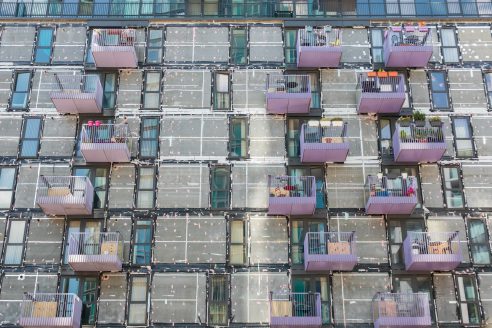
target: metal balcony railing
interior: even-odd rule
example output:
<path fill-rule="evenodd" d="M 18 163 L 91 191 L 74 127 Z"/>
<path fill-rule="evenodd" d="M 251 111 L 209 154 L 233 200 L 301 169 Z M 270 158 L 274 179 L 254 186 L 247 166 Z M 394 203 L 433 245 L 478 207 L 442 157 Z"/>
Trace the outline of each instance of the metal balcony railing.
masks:
<path fill-rule="evenodd" d="M 367 182 L 366 186 L 368 194 L 368 199 L 366 205 L 366 214 L 411 214 L 418 203 L 417 192 L 417 179 L 412 176 L 390 178 L 383 176 L 373 176 L 369 175 L 367 178 Z"/>
<path fill-rule="evenodd" d="M 302 125 L 301 127 L 300 140 L 300 154 L 301 162 L 312 163 L 339 162 L 344 162 L 346 159 L 350 148 L 349 143 L 346 137 L 347 131 L 347 123 L 340 120 L 333 120 L 331 121 L 311 121 Z"/>
<path fill-rule="evenodd" d="M 133 47 L 135 44 L 135 40 L 136 34 L 134 29 L 95 29 L 93 33 L 92 45 L 102 47 Z"/>
<path fill-rule="evenodd" d="M 130 161 L 131 141 L 129 137 L 129 131 L 128 124 L 101 124 L 97 121 L 82 125 L 82 129 L 80 150 L 82 154 L 87 162 L 126 162 Z"/>
<path fill-rule="evenodd" d="M 342 44 L 342 35 L 341 30 L 337 29 L 315 28 L 307 27 L 298 31 L 298 42 L 301 47 L 340 47 Z"/>
<path fill-rule="evenodd" d="M 304 241 L 304 259 L 306 271 L 352 270 L 357 262 L 357 257 L 355 237 L 355 232 L 307 232 Z"/>
<path fill-rule="evenodd" d="M 347 123 L 342 121 L 322 121 L 317 123 L 313 123 L 303 124 L 302 128 L 303 130 L 303 143 L 342 143 L 346 142 Z"/>
<path fill-rule="evenodd" d="M 99 76 L 93 75 L 71 74 L 73 75 L 53 74 L 44 85 L 51 90 L 50 97 L 58 112 L 63 113 L 70 113 L 74 114 L 85 113 L 100 113 L 102 106 L 103 91 Z"/>
<path fill-rule="evenodd" d="M 388 73 L 384 74 L 375 75 L 368 73 L 359 74 L 358 81 L 358 89 L 360 89 L 362 93 L 375 93 L 379 94 L 394 93 L 404 94 L 405 92 L 404 79 L 402 75 L 396 74 L 390 76 Z"/>
<path fill-rule="evenodd" d="M 19 325 L 23 327 L 52 327 L 75 328 L 80 326 L 82 307 L 82 303 L 80 299 L 77 295 L 69 293 L 25 293 L 22 302 L 20 312 Z"/>
<path fill-rule="evenodd" d="M 319 293 L 301 293 L 279 292 L 270 292 L 270 325 L 273 327 L 321 327 L 321 301 Z"/>
<path fill-rule="evenodd" d="M 408 126 L 402 126 L 397 123 L 393 138 L 393 150 L 395 162 L 413 162 L 417 163 L 424 162 L 436 162 L 440 160 L 446 151 L 447 148 L 442 127 L 438 126 L 431 126 L 428 124 L 422 127 L 418 126 L 411 122 Z"/>
<path fill-rule="evenodd" d="M 268 74 L 266 87 L 267 89 L 267 93 L 288 93 L 297 94 L 302 93 L 311 95 L 310 75 L 288 75 L 272 74 Z"/>
<path fill-rule="evenodd" d="M 94 93 L 99 90 L 100 86 L 100 79 L 98 75 L 86 75 L 78 74 L 68 75 L 64 75 L 54 74 L 51 90 L 56 93 L 77 94 Z"/>
<path fill-rule="evenodd" d="M 91 49 L 96 67 L 111 68 L 133 68 L 137 66 L 138 62 L 137 56 L 135 48 L 136 34 L 135 30 L 131 29 L 97 29 L 93 31 Z"/>
<path fill-rule="evenodd" d="M 396 72 L 370 72 L 358 74 L 357 94 L 358 112 L 361 113 L 399 113 L 406 99 L 405 90 L 404 77 Z"/>
<path fill-rule="evenodd" d="M 425 67 L 429 61 L 432 55 L 432 35 L 428 27 L 420 26 L 406 26 L 402 27 L 398 26 L 392 26 L 385 33 L 383 49 L 384 47 L 384 57 L 385 65 L 389 67 Z"/>
<path fill-rule="evenodd" d="M 310 75 L 290 75 L 268 74 L 266 84 L 266 104 L 267 110 L 271 113 L 279 114 L 298 113 L 308 113 L 310 108 L 311 100 L 311 94 Z"/>
<path fill-rule="evenodd" d="M 413 122 L 408 127 L 404 127 L 397 124 L 397 130 L 399 133 L 395 135 L 400 138 L 400 142 L 405 143 L 442 143 L 445 141 L 442 129 L 441 127 L 434 127 L 430 126 L 420 127 L 416 126 Z"/>
<path fill-rule="evenodd" d="M 269 209 L 268 213 L 272 215 L 308 215 L 314 213 L 316 205 L 316 182 L 314 176 L 269 176 L 268 186 L 269 194 Z"/>
<path fill-rule="evenodd" d="M 414 326 L 423 327 L 431 325 L 430 311 L 428 294 L 424 293 L 377 293 L 372 301 L 373 317 L 375 328 L 384 327 L 391 327 Z"/>
<path fill-rule="evenodd" d="M 417 232 L 409 231 L 403 245 L 406 270 L 429 271 L 439 270 L 440 271 L 455 269 L 462 261 L 462 253 L 460 244 L 459 231 L 451 232 Z"/>
<path fill-rule="evenodd" d="M 297 56 L 297 67 L 312 67 L 316 68 L 321 67 L 338 67 L 339 65 L 342 53 L 342 45 L 341 30 L 337 29 L 332 29 L 331 27 L 315 28 L 307 26 L 306 28 L 298 31 L 296 46 Z"/>
<path fill-rule="evenodd" d="M 121 263 L 123 256 L 123 241 L 120 232 L 74 233 L 70 234 L 68 253 L 68 262 L 75 271 L 117 271 L 121 269 Z"/>
<path fill-rule="evenodd" d="M 421 46 L 430 45 L 432 42 L 432 36 L 429 29 L 426 27 L 422 27 L 407 26 L 403 27 L 391 27 L 389 31 L 390 43 L 391 46 Z"/>

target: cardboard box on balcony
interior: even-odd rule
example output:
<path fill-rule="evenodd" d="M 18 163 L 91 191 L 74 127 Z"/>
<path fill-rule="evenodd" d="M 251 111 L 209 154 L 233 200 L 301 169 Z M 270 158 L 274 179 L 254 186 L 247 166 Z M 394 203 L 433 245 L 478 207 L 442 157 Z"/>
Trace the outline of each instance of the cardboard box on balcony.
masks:
<path fill-rule="evenodd" d="M 287 300 L 277 300 L 271 302 L 271 315 L 274 317 L 291 317 L 292 315 L 292 302 Z"/>
<path fill-rule="evenodd" d="M 57 307 L 57 302 L 55 301 L 34 301 L 33 304 L 33 317 L 37 317 L 50 318 L 56 317 Z"/>
<path fill-rule="evenodd" d="M 327 246 L 328 246 L 328 254 L 345 255 L 350 255 L 350 244 L 347 242 L 329 242 Z"/>

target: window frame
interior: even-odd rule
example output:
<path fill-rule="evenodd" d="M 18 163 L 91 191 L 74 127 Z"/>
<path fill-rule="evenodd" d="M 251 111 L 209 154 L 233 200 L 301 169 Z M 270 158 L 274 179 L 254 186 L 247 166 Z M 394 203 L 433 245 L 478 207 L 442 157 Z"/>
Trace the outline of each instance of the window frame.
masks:
<path fill-rule="evenodd" d="M 148 65 L 160 65 L 163 63 L 164 55 L 165 33 L 165 29 L 163 28 L 150 27 L 147 31 L 147 45 L 145 55 L 145 63 Z M 153 31 L 157 31 L 160 32 L 161 38 L 160 46 L 152 46 L 150 41 L 151 39 L 151 35 Z M 149 52 L 151 51 L 160 51 L 160 57 L 158 61 L 149 61 Z"/>
<path fill-rule="evenodd" d="M 229 131 L 228 154 L 228 158 L 234 160 L 238 160 L 249 159 L 249 130 L 249 116 L 233 116 L 229 118 Z M 233 126 L 236 121 L 244 122 L 245 135 L 244 139 L 242 136 L 239 140 L 234 137 L 233 132 Z M 242 148 L 243 141 L 245 145 L 245 149 L 244 151 L 245 155 L 239 155 L 237 156 L 233 155 L 233 144 L 238 144 L 238 141 Z"/>
<path fill-rule="evenodd" d="M 51 27 L 39 27 L 36 32 L 36 38 L 33 57 L 33 63 L 37 65 L 47 65 L 51 64 L 53 55 L 53 48 L 55 41 L 55 28 Z M 51 31 L 51 41 L 49 46 L 41 46 L 39 45 L 40 39 L 41 41 L 40 36 L 42 31 Z M 47 50 L 45 49 L 49 49 L 49 57 L 47 62 L 38 62 L 37 59 L 38 51 L 41 50 Z"/>
<path fill-rule="evenodd" d="M 5 243 L 3 249 L 3 255 L 2 264 L 5 266 L 22 266 L 24 262 L 25 253 L 26 245 L 26 238 L 28 234 L 29 224 L 28 219 L 13 217 L 9 217 L 6 227 L 5 239 Z M 24 232 L 22 236 L 22 242 L 8 242 L 11 238 L 10 234 L 12 227 L 11 228 L 12 222 L 24 222 Z M 7 255 L 7 251 L 9 246 L 20 246 L 21 248 L 19 263 L 6 263 Z"/>
<path fill-rule="evenodd" d="M 141 117 L 140 128 L 139 149 L 139 158 L 142 159 L 157 159 L 159 156 L 159 149 L 160 127 L 160 117 L 154 116 L 143 116 Z M 148 120 L 157 120 L 157 136 L 154 138 L 148 138 L 144 137 L 144 122 Z M 156 150 L 155 155 L 142 155 L 142 144 L 145 142 L 153 142 L 155 141 L 156 143 Z"/>
<path fill-rule="evenodd" d="M 17 167 L 15 166 L 0 166 L 0 178 L 2 175 L 2 171 L 5 169 L 10 169 L 14 170 L 14 174 L 11 185 L 12 185 L 11 189 L 2 189 L 1 184 L 0 186 L 0 192 L 9 191 L 10 191 L 10 196 L 9 203 L 8 201 L 9 206 L 4 208 L 0 207 L 0 209 L 9 209 L 12 207 L 15 189 L 16 185 L 17 175 Z"/>
<path fill-rule="evenodd" d="M 82 311 L 80 320 L 81 326 L 90 325 L 94 325 L 97 320 L 97 310 L 99 293 L 100 285 L 100 281 L 97 276 L 67 275 L 60 275 L 59 293 L 69 293 L 68 286 L 71 279 L 78 279 L 78 289 L 76 294 L 80 299 L 82 303 Z M 93 315 L 93 321 L 89 321 L 88 323 L 82 323 L 84 318 L 84 314 L 85 310 L 88 305 L 92 307 Z M 89 293 L 85 293 L 84 288 L 84 284 L 89 280 L 95 281 L 95 288 Z M 88 298 L 83 296 L 92 295 L 96 296 L 93 298 Z M 91 319 L 91 317 L 88 318 Z"/>
<path fill-rule="evenodd" d="M 381 27 L 374 27 L 369 29 L 369 34 L 371 50 L 371 59 L 373 67 L 381 67 L 385 65 L 384 62 L 384 33 L 385 29 Z M 379 32 L 381 37 L 381 46 L 375 46 L 373 40 L 374 40 L 373 36 L 373 32 Z M 375 57 L 374 52 L 377 50 L 381 52 L 381 61 L 375 61 Z"/>
<path fill-rule="evenodd" d="M 13 74 L 13 80 L 9 102 L 8 109 L 10 111 L 27 111 L 29 110 L 30 102 L 30 97 L 32 78 L 32 71 L 21 70 L 19 71 L 14 71 Z M 28 74 L 28 81 L 26 91 L 17 91 L 19 76 L 22 74 Z M 13 107 L 13 99 L 15 95 L 16 94 L 25 94 L 26 99 L 25 102 L 26 105 L 23 107 Z"/>
<path fill-rule="evenodd" d="M 152 218 L 134 218 L 132 224 L 131 250 L 130 261 L 130 266 L 146 266 L 152 264 L 153 248 L 153 242 L 155 226 L 154 219 Z M 139 246 L 148 247 L 150 251 L 148 261 L 144 261 L 144 263 L 138 263 L 135 256 L 136 252 L 135 250 L 135 246 Z M 148 227 L 150 230 L 150 240 L 147 242 L 137 242 L 137 231 L 140 230 L 147 229 Z M 146 224 L 139 224 L 139 222 L 149 222 Z"/>
<path fill-rule="evenodd" d="M 149 291 L 149 276 L 142 274 L 130 274 L 128 281 L 127 314 L 126 312 L 127 324 L 129 326 L 146 326 L 148 323 L 149 311 L 148 307 Z M 137 300 L 139 301 L 132 300 L 134 286 L 133 286 L 135 278 L 145 278 L 146 282 L 146 295 L 145 300 Z M 145 323 L 138 323 L 130 322 L 130 314 L 131 306 L 135 304 L 145 304 Z"/>
<path fill-rule="evenodd" d="M 487 100 L 488 111 L 492 111 L 492 71 L 488 70 L 487 72 L 487 70 L 483 72 L 483 77 L 484 87 L 485 93 Z M 489 79 L 486 77 L 490 77 Z"/>
<path fill-rule="evenodd" d="M 210 178 L 209 176 L 210 182 L 210 208 L 213 210 L 226 210 L 230 209 L 231 203 L 231 166 L 229 165 L 217 164 L 219 165 L 212 165 L 210 168 Z M 220 169 L 226 169 L 227 173 L 228 184 L 227 189 L 214 189 L 214 183 L 215 171 Z M 226 192 L 227 196 L 227 207 L 214 207 L 214 193 L 219 193 L 222 192 Z"/>
<path fill-rule="evenodd" d="M 213 71 L 213 91 L 212 108 L 214 112 L 227 111 L 232 111 L 232 83 L 231 72 L 227 71 Z M 222 91 L 218 91 L 218 87 L 219 75 L 227 75 L 228 82 L 227 85 L 227 92 Z M 228 107 L 218 107 L 218 104 L 224 102 L 223 101 L 227 96 Z"/>
<path fill-rule="evenodd" d="M 284 57 L 285 65 L 289 65 L 296 66 L 297 64 L 297 46 L 296 46 L 298 34 L 298 29 L 289 28 L 285 28 L 284 31 L 283 35 L 284 41 Z M 294 45 L 287 45 L 288 42 L 290 42 L 288 36 L 289 33 L 295 33 L 294 41 Z M 293 60 L 292 62 L 287 60 L 289 59 Z"/>
<path fill-rule="evenodd" d="M 118 81 L 119 77 L 117 72 L 101 72 L 100 76 L 102 89 L 103 89 L 103 96 L 102 109 L 105 110 L 114 110 L 116 106 L 118 85 Z M 114 89 L 112 90 L 107 90 L 106 87 L 106 83 L 108 80 L 108 76 L 114 76 Z M 111 97 L 112 101 L 112 106 L 107 107 L 106 105 L 105 107 L 105 100 L 108 96 L 108 95 Z"/>
<path fill-rule="evenodd" d="M 230 276 L 226 274 L 209 274 L 208 277 L 207 300 L 208 309 L 207 314 L 207 324 L 214 326 L 227 326 L 229 322 L 230 314 L 229 304 L 230 294 Z M 225 322 L 214 322 L 212 319 L 212 308 L 213 304 L 219 307 L 225 307 L 227 312 L 225 316 Z M 222 286 L 225 294 L 221 296 L 222 300 L 214 300 L 214 294 L 215 296 L 213 285 L 215 279 L 224 279 L 220 283 L 225 284 Z"/>
<path fill-rule="evenodd" d="M 163 83 L 162 82 L 163 77 L 162 74 L 162 70 L 153 70 L 149 71 L 145 71 L 144 74 L 143 85 L 142 96 L 142 100 L 141 104 L 142 110 L 156 110 L 156 111 L 160 110 L 161 106 L 161 96 Z M 147 90 L 149 86 L 148 83 L 148 75 L 150 74 L 158 74 L 159 76 L 159 87 L 157 91 L 151 91 Z M 154 108 L 150 107 L 146 107 L 146 96 L 149 95 L 157 95 L 158 99 L 157 102 L 158 106 Z"/>
<path fill-rule="evenodd" d="M 108 205 L 109 189 L 109 178 L 110 172 L 108 167 L 102 165 L 98 166 L 80 166 L 78 165 L 73 167 L 72 171 L 74 176 L 85 176 L 89 178 L 93 186 L 94 192 L 94 198 L 93 205 L 94 209 L 104 209 Z M 103 178 L 102 176 L 98 176 L 97 173 L 98 170 L 106 170 L 106 176 L 104 176 L 105 179 L 104 188 L 96 185 L 96 178 Z M 89 175 L 80 175 L 76 174 L 76 170 L 88 170 Z M 104 194 L 104 199 L 99 195 L 102 191 Z M 96 203 L 99 201 L 101 202 L 100 206 Z"/>
<path fill-rule="evenodd" d="M 156 178 L 157 171 L 155 166 L 142 166 L 138 167 L 136 184 L 135 189 L 136 187 L 135 196 L 135 208 L 138 209 L 151 209 L 155 208 L 156 200 L 156 194 L 157 176 Z M 152 178 L 153 176 L 153 186 L 148 188 L 141 188 L 140 186 L 142 173 L 140 172 L 145 169 L 152 169 L 153 171 Z M 139 198 L 140 192 L 148 192 L 151 191 L 153 196 L 152 197 L 152 206 L 150 207 L 140 207 L 139 204 Z"/>
<path fill-rule="evenodd" d="M 403 248 L 404 242 L 407 237 L 409 232 L 418 232 L 420 231 L 425 232 L 425 222 L 423 218 L 402 219 L 396 218 L 392 218 L 388 220 L 387 227 L 387 237 L 389 256 L 389 261 L 391 268 L 396 269 L 403 269 L 405 266 L 404 252 Z M 392 236 L 392 227 L 400 229 L 401 237 L 401 242 L 397 242 L 393 241 Z M 397 250 L 394 253 L 393 247 Z M 415 228 L 420 226 L 420 230 Z M 394 260 L 394 256 L 398 260 L 396 261 Z M 393 222 L 399 224 L 392 224 Z M 397 232 L 395 228 L 395 233 Z"/>
<path fill-rule="evenodd" d="M 490 235 L 488 229 L 487 224 L 484 220 L 477 218 L 467 218 L 467 225 L 466 229 L 467 231 L 468 241 L 471 257 L 470 255 L 470 259 L 474 266 L 490 266 L 492 262 L 492 258 L 491 249 L 489 241 L 490 239 Z M 479 221 L 483 225 L 485 237 L 483 242 L 473 242 L 472 239 L 471 227 L 471 222 L 476 222 Z M 487 250 L 488 258 L 488 263 L 476 263 L 475 258 L 474 252 L 473 250 L 474 246 L 483 247 Z"/>
<path fill-rule="evenodd" d="M 464 209 L 467 207 L 466 202 L 466 200 L 464 192 L 464 187 L 462 178 L 462 174 L 461 167 L 458 165 L 443 165 L 439 167 L 441 168 L 440 169 L 442 189 L 444 197 L 443 196 L 444 205 L 446 209 Z M 458 178 L 459 188 L 446 188 L 446 183 L 444 171 L 446 169 L 452 169 L 454 168 L 456 169 L 458 174 Z M 448 191 L 458 191 L 461 193 L 461 197 L 463 206 L 461 207 L 449 207 L 448 202 L 447 196 L 446 192 Z"/>
<path fill-rule="evenodd" d="M 329 232 L 329 225 L 326 220 L 320 219 L 291 219 L 290 224 L 289 243 L 291 244 L 289 258 L 291 262 L 293 267 L 295 266 L 304 268 L 304 242 L 307 232 Z M 311 230 L 312 226 L 322 227 L 324 231 L 316 230 Z M 294 229 L 298 230 L 302 229 L 299 237 L 294 233 Z M 298 238 L 298 241 L 293 240 Z M 298 227 L 294 227 L 295 224 Z M 299 258 L 293 258 L 296 256 Z"/>
<path fill-rule="evenodd" d="M 465 159 L 472 158 L 476 158 L 477 156 L 477 152 L 476 150 L 474 137 L 472 124 L 471 123 L 471 117 L 469 116 L 452 116 L 451 118 L 453 138 L 453 144 L 456 158 Z M 468 129 L 470 136 L 469 138 L 458 138 L 456 134 L 456 130 L 455 121 L 457 119 L 465 119 L 467 122 Z M 457 141 L 461 141 L 459 140 L 469 140 L 471 144 L 472 151 L 472 155 L 470 156 L 460 156 L 458 152 L 458 145 Z"/>
<path fill-rule="evenodd" d="M 229 220 L 228 221 L 229 234 L 228 243 L 228 254 L 227 263 L 232 266 L 249 266 L 249 244 L 248 239 L 249 241 L 249 221 L 246 219 L 234 218 Z M 242 225 L 242 233 L 243 231 L 242 238 L 243 238 L 242 242 L 233 241 L 233 224 L 240 222 Z M 232 261 L 232 248 L 242 248 L 243 260 L 241 263 Z"/>
<path fill-rule="evenodd" d="M 429 85 L 430 99 L 433 111 L 444 112 L 453 112 L 453 107 L 451 101 L 450 94 L 449 96 L 449 91 L 448 72 L 444 70 L 429 70 L 428 73 Z M 433 89 L 432 76 L 434 74 L 442 74 L 444 79 L 444 89 L 446 89 L 442 91 L 438 89 L 437 91 Z M 435 103 L 433 98 L 434 94 L 442 94 L 446 95 L 448 107 L 436 107 Z"/>
<path fill-rule="evenodd" d="M 39 116 L 27 116 L 23 118 L 22 132 L 19 142 L 18 159 L 37 159 L 39 156 L 41 138 L 43 130 L 44 122 L 43 117 Z M 26 136 L 27 129 L 26 128 L 27 122 L 30 120 L 39 120 L 39 129 L 37 134 L 37 138 L 27 137 Z M 32 156 L 23 156 L 22 153 L 25 141 L 37 141 L 37 145 L 36 154 Z"/>
<path fill-rule="evenodd" d="M 459 311 L 459 315 L 460 323 L 464 326 L 478 326 L 483 323 L 482 310 L 480 303 L 478 284 L 475 274 L 456 274 L 454 276 L 456 287 L 456 293 Z M 462 309 L 463 305 L 467 305 L 467 313 L 469 313 L 468 308 L 468 304 L 472 304 L 476 306 L 478 313 L 478 317 L 480 321 L 479 323 L 463 323 L 463 313 Z M 461 295 L 460 289 L 459 278 L 466 279 L 470 279 L 473 285 L 474 289 L 475 299 L 471 301 L 466 300 L 466 295 Z M 465 298 L 465 300 L 460 300 L 461 297 Z M 465 284 L 463 280 L 463 287 L 465 287 Z M 470 316 L 467 317 L 470 318 Z"/>
<path fill-rule="evenodd" d="M 229 50 L 229 63 L 230 65 L 239 66 L 243 66 L 248 65 L 249 61 L 249 28 L 246 26 L 231 26 L 229 30 L 230 35 L 229 38 L 230 43 Z M 239 63 L 235 62 L 234 58 L 235 58 L 236 51 L 243 49 L 241 48 L 235 47 L 235 42 L 234 31 L 237 30 L 244 30 L 245 38 L 245 44 L 244 53 L 245 62 L 243 63 Z"/>
<path fill-rule="evenodd" d="M 444 26 L 439 29 L 439 33 L 441 44 L 441 55 L 443 59 L 443 63 L 446 64 L 460 64 L 461 62 L 461 57 L 460 48 L 458 42 L 459 41 L 456 32 L 456 28 L 452 26 Z M 443 45 L 442 31 L 444 30 L 452 31 L 454 39 L 454 46 Z M 446 61 L 445 51 L 444 50 L 446 49 L 455 49 L 456 51 L 457 57 L 457 61 L 453 62 L 450 62 Z"/>

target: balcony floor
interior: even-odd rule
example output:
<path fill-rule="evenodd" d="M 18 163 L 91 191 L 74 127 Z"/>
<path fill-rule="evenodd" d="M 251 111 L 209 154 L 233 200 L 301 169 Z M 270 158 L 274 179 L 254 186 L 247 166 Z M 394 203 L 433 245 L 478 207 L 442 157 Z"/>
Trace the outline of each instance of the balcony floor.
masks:
<path fill-rule="evenodd" d="M 120 271 L 122 267 L 122 263 L 117 255 L 69 255 L 68 262 L 74 271 L 82 271 L 111 272 Z"/>

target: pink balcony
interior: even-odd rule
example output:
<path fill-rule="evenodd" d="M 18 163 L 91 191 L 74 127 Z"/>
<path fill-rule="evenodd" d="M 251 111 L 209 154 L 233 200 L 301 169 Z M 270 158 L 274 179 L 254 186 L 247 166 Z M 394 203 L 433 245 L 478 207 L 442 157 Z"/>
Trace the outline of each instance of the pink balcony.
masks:
<path fill-rule="evenodd" d="M 365 209 L 367 214 L 404 214 L 408 215 L 412 213 L 418 202 L 417 193 L 417 179 L 412 176 L 389 178 L 382 176 L 373 176 L 369 175 L 367 179 L 367 184 L 368 198 Z"/>
<path fill-rule="evenodd" d="M 294 215 L 310 215 L 314 213 L 316 205 L 316 184 L 314 176 L 269 176 L 268 189 L 269 187 L 269 205 L 268 214 L 273 215 L 283 215 L 287 216 Z"/>
<path fill-rule="evenodd" d="M 304 242 L 304 255 L 305 271 L 330 271 L 334 270 L 347 271 L 352 271 L 357 263 L 357 258 L 355 238 L 355 232 L 308 232 L 305 237 Z"/>
<path fill-rule="evenodd" d="M 36 201 L 39 207 L 48 215 L 88 215 L 92 214 L 93 204 L 94 190 L 89 178 L 78 176 L 40 176 L 38 180 L 36 197 Z"/>
<path fill-rule="evenodd" d="M 269 74 L 267 77 L 267 85 L 266 98 L 267 112 L 275 114 L 306 113 L 309 112 L 311 100 L 311 94 L 310 75 L 273 75 Z"/>
<path fill-rule="evenodd" d="M 426 27 L 418 27 L 412 26 L 398 27 L 394 26 L 385 31 L 384 40 L 384 60 L 386 67 L 426 67 L 432 55 L 432 35 L 430 29 Z"/>
<path fill-rule="evenodd" d="M 448 271 L 453 270 L 463 261 L 459 237 L 459 231 L 453 232 L 408 232 L 408 235 L 403 244 L 403 249 L 405 261 L 405 266 L 407 271 Z"/>
<path fill-rule="evenodd" d="M 430 327 L 431 325 L 431 318 L 428 293 L 378 293 L 373 299 L 372 304 L 374 328 L 405 327 L 411 328 Z"/>
<path fill-rule="evenodd" d="M 344 162 L 346 160 L 349 150 L 349 144 L 346 138 L 347 124 L 340 120 L 334 120 L 330 121 L 311 121 L 301 126 L 300 141 L 300 154 L 301 162 L 306 163 Z"/>
<path fill-rule="evenodd" d="M 131 157 L 129 133 L 127 124 L 101 124 L 97 121 L 83 125 L 81 139 L 80 150 L 84 158 L 88 162 L 102 162 L 106 163 L 119 162 L 129 162 Z"/>
<path fill-rule="evenodd" d="M 82 302 L 78 296 L 70 293 L 66 294 L 60 293 L 26 293 L 21 304 L 19 326 L 37 328 L 43 327 L 50 328 L 80 328 L 82 308 Z"/>
<path fill-rule="evenodd" d="M 100 113 L 102 108 L 103 93 L 103 89 L 100 82 L 99 76 L 95 75 L 57 75 L 55 74 L 50 85 L 51 90 L 50 97 L 58 112 L 64 114 L 75 114 Z"/>
<path fill-rule="evenodd" d="M 401 126 L 400 124 L 396 124 L 396 128 L 393 137 L 393 145 L 394 161 L 397 162 L 418 163 L 427 162 L 436 162 L 440 160 L 446 151 L 446 144 L 441 126 L 434 127 L 429 125 L 422 127 L 417 127 L 414 123 L 410 123 L 409 126 Z"/>
<path fill-rule="evenodd" d="M 91 49 L 96 67 L 101 68 L 133 68 L 137 67 L 138 63 L 135 47 L 136 34 L 134 29 L 97 29 L 93 31 Z"/>
<path fill-rule="evenodd" d="M 358 82 L 357 93 L 358 113 L 399 113 L 406 99 L 405 92 L 404 77 L 390 71 L 391 77 L 387 72 L 381 73 L 369 72 L 371 73 L 364 73 L 359 75 Z"/>
<path fill-rule="evenodd" d="M 270 327 L 285 328 L 321 327 L 322 323 L 321 308 L 321 301 L 319 293 L 310 293 L 270 292 Z"/>
<path fill-rule="evenodd" d="M 297 36 L 297 41 L 296 45 L 297 51 L 297 67 L 323 68 L 326 67 L 338 67 L 340 63 L 342 52 L 341 32 L 339 29 L 306 27 L 306 28 L 298 31 Z"/>
<path fill-rule="evenodd" d="M 122 266 L 123 248 L 123 242 L 120 233 L 116 232 L 98 232 L 96 233 L 71 233 L 69 241 L 68 252 L 68 262 L 74 271 L 95 271 L 99 272 L 108 271 L 120 271 Z"/>

